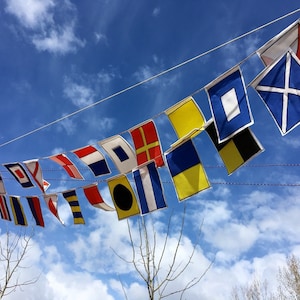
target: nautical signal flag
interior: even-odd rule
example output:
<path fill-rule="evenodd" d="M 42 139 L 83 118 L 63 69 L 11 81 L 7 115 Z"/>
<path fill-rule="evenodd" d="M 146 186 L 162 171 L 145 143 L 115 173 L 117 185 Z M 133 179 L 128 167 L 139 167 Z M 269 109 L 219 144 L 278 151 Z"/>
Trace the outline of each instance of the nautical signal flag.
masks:
<path fill-rule="evenodd" d="M 162 155 L 159 138 L 157 132 L 154 122 L 151 119 L 138 126 L 129 130 L 132 137 L 136 151 L 136 154 L 138 165 L 141 165 L 151 160 L 155 160 L 156 166 L 161 167 L 164 165 L 164 161 Z"/>
<path fill-rule="evenodd" d="M 6 220 L 11 221 L 11 218 L 9 210 L 7 204 L 6 197 L 4 195 L 0 195 L 0 214 L 2 219 Z"/>
<path fill-rule="evenodd" d="M 289 51 L 272 65 L 264 70 L 255 78 L 251 84 L 254 87 L 271 114 L 282 135 L 286 134 L 299 125 L 300 121 L 300 61 L 293 52 Z"/>
<path fill-rule="evenodd" d="M 208 121 L 206 131 L 211 139 L 224 163 L 227 170 L 228 174 L 232 173 L 251 159 L 260 153 L 264 150 L 263 148 L 250 129 L 251 128 L 247 128 L 235 135 L 234 137 L 227 141 L 219 144 L 215 125 L 212 119 Z"/>
<path fill-rule="evenodd" d="M 193 195 L 210 187 L 210 183 L 209 182 L 205 171 L 201 163 L 199 156 L 195 147 L 191 139 L 187 139 L 182 141 L 175 146 L 170 149 L 165 153 L 166 159 L 170 173 L 172 177 L 175 189 L 179 200 L 183 200 Z"/>
<path fill-rule="evenodd" d="M 49 157 L 49 159 L 57 163 L 64 168 L 64 169 L 71 178 L 78 179 L 84 179 L 80 173 L 77 168 L 69 158 L 64 154 L 60 154 Z"/>
<path fill-rule="evenodd" d="M 30 161 L 25 161 L 23 162 L 25 166 L 39 187 L 44 194 L 46 190 L 44 185 L 44 181 L 41 168 L 38 160 L 28 160 Z"/>
<path fill-rule="evenodd" d="M 141 166 L 134 170 L 133 169 L 133 174 L 136 185 L 139 200 L 142 214 L 146 214 L 155 210 L 167 207 L 166 206 L 166 203 L 164 198 L 162 185 L 160 180 L 158 171 L 154 161 L 150 161 Z"/>
<path fill-rule="evenodd" d="M 110 192 L 112 199 L 114 203 L 119 220 L 130 217 L 135 215 L 140 214 L 140 211 L 135 194 L 125 174 L 121 174 L 107 180 L 107 182 Z"/>
<path fill-rule="evenodd" d="M 81 211 L 77 196 L 76 191 L 74 190 L 70 190 L 62 193 L 63 196 L 69 204 L 73 215 L 74 223 L 75 224 L 85 224 L 85 222 L 82 214 Z"/>
<path fill-rule="evenodd" d="M 83 187 L 83 189 L 84 193 L 87 199 L 92 206 L 102 209 L 106 211 L 114 211 L 115 209 L 105 203 L 99 191 L 96 183 Z"/>
<path fill-rule="evenodd" d="M 10 202 L 13 215 L 15 224 L 18 225 L 27 226 L 27 221 L 26 217 L 24 213 L 23 207 L 20 201 L 20 197 L 18 196 L 10 196 Z"/>
<path fill-rule="evenodd" d="M 269 66 L 276 60 L 283 55 L 290 49 L 295 53 L 300 60 L 300 19 L 299 19 L 266 43 L 260 48 L 257 51 L 258 56 L 260 57 L 265 66 Z"/>
<path fill-rule="evenodd" d="M 34 218 L 37 226 L 45 227 L 44 226 L 44 221 L 41 209 L 40 202 L 39 198 L 36 196 L 30 196 L 26 197 L 31 211 Z"/>
<path fill-rule="evenodd" d="M 29 188 L 34 186 L 25 170 L 20 163 L 11 163 L 7 164 L 3 164 L 14 177 L 22 186 L 24 188 Z"/>
<path fill-rule="evenodd" d="M 45 201 L 47 206 L 52 214 L 63 224 L 65 223 L 60 219 L 57 208 L 58 206 L 58 198 L 57 194 L 46 194 L 44 195 L 44 199 Z"/>
<path fill-rule="evenodd" d="M 99 151 L 94 147 L 90 145 L 87 146 L 76 150 L 71 151 L 81 160 L 81 161 L 87 165 L 94 174 L 96 176 L 98 176 L 111 173 L 110 172 L 110 170 L 102 153 Z"/>
<path fill-rule="evenodd" d="M 165 111 L 165 113 L 168 117 L 177 135 L 178 139 L 180 139 L 188 136 L 193 137 L 202 131 L 204 126 L 206 122 L 205 118 L 202 112 L 193 98 L 194 97 L 189 97 L 174 105 Z"/>
<path fill-rule="evenodd" d="M 229 139 L 237 133 L 241 131 L 245 128 L 253 124 L 253 120 L 245 87 L 244 80 L 239 67 L 234 67 L 213 81 L 205 87 L 209 100 L 210 107 L 212 115 L 215 121 L 219 143 L 223 142 Z"/>
<path fill-rule="evenodd" d="M 0 195 L 6 194 L 6 192 L 3 180 L 1 174 L 0 176 Z"/>
<path fill-rule="evenodd" d="M 110 157 L 115 164 L 120 173 L 121 173 L 125 174 L 130 172 L 137 166 L 137 162 L 136 157 L 134 151 L 127 141 L 121 136 L 117 135 L 104 140 L 103 140 L 99 142 L 99 145 L 103 147 Z"/>

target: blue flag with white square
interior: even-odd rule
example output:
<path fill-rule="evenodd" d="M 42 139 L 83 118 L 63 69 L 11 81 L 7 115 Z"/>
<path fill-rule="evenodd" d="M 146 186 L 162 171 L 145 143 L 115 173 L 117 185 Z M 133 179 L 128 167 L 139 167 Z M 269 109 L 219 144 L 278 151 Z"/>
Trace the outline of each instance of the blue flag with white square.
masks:
<path fill-rule="evenodd" d="M 212 116 L 215 122 L 218 136 L 218 142 L 220 143 L 229 139 L 239 132 L 253 124 L 253 120 L 249 104 L 248 97 L 245 86 L 243 77 L 239 67 L 234 67 L 207 85 L 205 89 L 208 96 Z"/>
<path fill-rule="evenodd" d="M 300 61 L 293 51 L 289 51 L 263 71 L 255 78 L 251 84 L 254 87 L 271 114 L 282 135 L 286 134 L 296 127 L 300 122 Z"/>

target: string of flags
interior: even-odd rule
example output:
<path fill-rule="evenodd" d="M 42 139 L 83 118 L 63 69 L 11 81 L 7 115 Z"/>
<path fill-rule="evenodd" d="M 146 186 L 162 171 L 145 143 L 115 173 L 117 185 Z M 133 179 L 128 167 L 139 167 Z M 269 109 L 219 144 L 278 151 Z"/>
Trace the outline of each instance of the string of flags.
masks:
<path fill-rule="evenodd" d="M 96 183 L 81 187 L 87 200 L 93 207 L 108 211 L 115 211 L 119 220 L 140 214 L 144 215 L 167 206 L 158 168 L 168 168 L 179 202 L 211 187 L 205 170 L 193 141 L 195 137 L 203 132 L 207 133 L 225 165 L 228 175 L 232 173 L 265 150 L 249 127 L 254 123 L 243 75 L 239 66 L 235 66 L 205 86 L 212 116 L 207 122 L 195 99 L 189 96 L 164 111 L 177 135 L 177 140 L 168 150 L 163 151 L 154 121 L 150 119 L 128 130 L 133 142 L 133 147 L 122 135 L 116 135 L 98 142 L 98 147 L 90 145 L 70 151 L 89 168 L 94 177 L 110 174 L 111 171 L 102 150 L 107 154 L 118 170 L 119 174 L 106 180 L 114 207 L 105 202 Z M 256 51 L 266 68 L 249 84 L 255 89 L 273 118 L 277 127 L 283 136 L 299 125 L 300 121 L 300 18 L 269 41 Z M 2 164 L 23 188 L 30 188 L 36 186 L 41 190 L 42 196 L 27 196 L 27 203 L 37 226 L 45 227 L 40 201 L 42 197 L 50 212 L 64 225 L 58 210 L 58 194 L 62 195 L 69 205 L 75 224 L 85 224 L 76 189 L 56 193 L 46 194 L 50 183 L 44 179 L 39 159 Z M 21 200 L 21 196 L 7 195 L 4 182 L 0 174 L 0 215 L 3 220 L 13 221 L 17 225 L 27 226 L 27 220 Z M 75 164 L 64 152 L 47 158 L 61 166 L 71 179 L 85 180 Z M 131 174 L 136 188 L 134 188 L 127 177 Z"/>

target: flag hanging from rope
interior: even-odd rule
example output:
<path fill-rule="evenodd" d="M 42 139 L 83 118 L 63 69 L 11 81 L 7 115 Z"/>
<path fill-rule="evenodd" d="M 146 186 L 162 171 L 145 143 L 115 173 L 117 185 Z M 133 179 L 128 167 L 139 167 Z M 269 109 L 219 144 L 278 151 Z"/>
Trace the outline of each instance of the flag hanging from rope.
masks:
<path fill-rule="evenodd" d="M 287 53 L 276 61 L 269 67 L 263 71 L 255 78 L 251 84 L 254 87 L 271 114 L 276 124 L 282 135 L 286 134 L 300 124 L 300 61 L 293 52 L 289 51 Z"/>
<path fill-rule="evenodd" d="M 104 140 L 103 140 L 99 142 L 99 145 L 103 147 L 117 167 L 120 173 L 125 174 L 130 172 L 137 166 L 137 162 L 136 157 L 134 151 L 127 141 L 121 136 L 117 135 Z"/>
<path fill-rule="evenodd" d="M 62 193 L 63 196 L 66 200 L 70 206 L 73 216 L 74 224 L 85 224 L 85 223 L 78 200 L 77 195 L 75 190 L 70 190 Z"/>
<path fill-rule="evenodd" d="M 177 135 L 178 139 L 180 139 L 188 136 L 193 137 L 200 133 L 204 129 L 203 127 L 206 122 L 205 118 L 202 112 L 193 98 L 194 97 L 189 97 L 174 105 L 165 111 L 165 113 L 168 117 Z"/>
<path fill-rule="evenodd" d="M 0 195 L 2 195 L 6 194 L 6 192 L 3 180 L 1 174 L 0 177 Z"/>
<path fill-rule="evenodd" d="M 9 210 L 7 204 L 6 197 L 4 195 L 0 195 L 0 210 L 1 218 L 5 220 L 11 221 L 11 218 Z"/>
<path fill-rule="evenodd" d="M 266 43 L 260 48 L 257 51 L 258 56 L 260 57 L 265 66 L 269 66 L 276 60 L 283 55 L 290 49 L 295 52 L 297 57 L 300 59 L 300 19 L 299 19 Z"/>
<path fill-rule="evenodd" d="M 130 217 L 136 215 L 140 213 L 140 211 L 135 194 L 130 184 L 126 175 L 121 174 L 121 175 L 116 176 L 107 180 L 108 185 L 112 199 L 114 203 L 119 220 Z"/>
<path fill-rule="evenodd" d="M 80 173 L 77 168 L 69 158 L 64 154 L 59 154 L 49 157 L 49 159 L 50 159 L 58 164 L 64 168 L 64 169 L 71 178 L 78 179 L 84 179 Z"/>
<path fill-rule="evenodd" d="M 210 184 L 196 149 L 191 139 L 187 139 L 179 143 L 175 146 L 170 149 L 165 153 L 166 159 L 170 173 L 172 177 L 175 189 L 179 200 L 183 200 L 193 195 L 210 187 Z"/>
<path fill-rule="evenodd" d="M 31 211 L 34 218 L 37 226 L 45 227 L 44 226 L 44 221 L 40 204 L 40 201 L 38 197 L 36 196 L 30 196 L 26 197 Z"/>
<path fill-rule="evenodd" d="M 133 169 L 133 174 L 139 198 L 140 205 L 142 214 L 146 214 L 155 210 L 161 209 L 166 207 L 166 203 L 164 198 L 162 185 L 160 180 L 158 171 L 154 161 L 150 161 L 141 166 L 134 170 Z"/>
<path fill-rule="evenodd" d="M 60 219 L 58 212 L 58 195 L 56 194 L 50 194 L 46 195 L 45 193 L 44 198 L 45 201 L 47 206 L 52 214 L 63 224 L 65 223 Z"/>
<path fill-rule="evenodd" d="M 27 220 L 24 212 L 23 207 L 20 201 L 20 197 L 18 196 L 10 196 L 10 202 L 13 215 L 15 224 L 18 225 L 27 226 Z"/>
<path fill-rule="evenodd" d="M 96 149 L 96 148 L 90 145 L 87 146 L 76 150 L 71 151 L 82 161 L 82 162 L 88 166 L 95 176 L 98 176 L 111 173 L 110 172 L 110 170 L 102 153 Z"/>
<path fill-rule="evenodd" d="M 45 188 L 44 181 L 41 168 L 38 160 L 36 159 L 37 160 L 33 160 L 25 161 L 23 162 L 25 166 L 37 184 L 43 193 L 45 193 L 46 189 Z"/>
<path fill-rule="evenodd" d="M 25 170 L 20 163 L 11 163 L 7 164 L 4 164 L 4 165 L 8 170 L 21 185 L 24 188 L 29 188 L 34 186 Z"/>
<path fill-rule="evenodd" d="M 89 203 L 96 208 L 98 208 L 102 209 L 106 211 L 114 211 L 115 209 L 110 206 L 107 204 L 106 204 L 101 195 L 99 191 L 96 183 L 83 187 L 83 189 L 84 193 Z"/>
<path fill-rule="evenodd" d="M 253 120 L 246 91 L 243 77 L 239 67 L 234 67 L 213 81 L 205 87 L 209 100 L 212 115 L 215 122 L 218 136 L 218 140 L 220 143 L 229 139 L 237 133 L 241 131 L 245 128 L 253 124 Z"/>
<path fill-rule="evenodd" d="M 235 171 L 240 167 L 260 153 L 264 150 L 260 143 L 249 128 L 247 128 L 235 135 L 234 137 L 227 141 L 219 144 L 217 136 L 216 127 L 212 119 L 207 123 L 206 131 L 211 139 L 217 150 L 220 156 L 223 161 L 229 175 Z"/>
<path fill-rule="evenodd" d="M 160 143 L 156 128 L 154 122 L 150 120 L 141 124 L 134 128 L 130 129 L 130 133 L 132 137 L 136 151 L 138 165 L 141 165 L 151 160 L 155 161 L 157 167 L 162 167 L 164 164 Z"/>

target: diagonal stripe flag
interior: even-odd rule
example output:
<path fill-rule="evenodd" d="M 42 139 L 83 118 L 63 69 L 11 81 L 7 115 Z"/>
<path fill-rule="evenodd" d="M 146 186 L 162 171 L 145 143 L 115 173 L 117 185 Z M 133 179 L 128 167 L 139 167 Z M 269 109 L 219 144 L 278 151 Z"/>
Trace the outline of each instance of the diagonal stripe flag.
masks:
<path fill-rule="evenodd" d="M 164 198 L 162 186 L 156 166 L 154 161 L 150 161 L 141 166 L 134 170 L 133 169 L 133 174 L 139 198 L 142 214 L 146 214 L 155 210 L 167 207 L 166 206 L 166 203 Z"/>
<path fill-rule="evenodd" d="M 229 140 L 223 143 L 218 143 L 216 128 L 212 118 L 207 123 L 206 131 L 214 144 L 220 156 L 223 161 L 229 175 L 235 171 L 264 150 L 262 146 L 249 128 L 244 129 L 243 131 L 239 133 Z"/>
<path fill-rule="evenodd" d="M 83 187 L 83 189 L 84 193 L 87 199 L 92 206 L 102 209 L 106 211 L 114 211 L 115 209 L 105 203 L 99 191 L 96 183 Z"/>
<path fill-rule="evenodd" d="M 137 165 L 136 155 L 135 155 L 134 151 L 127 141 L 121 136 L 117 135 L 104 140 L 103 140 L 99 142 L 99 145 L 103 147 L 117 167 L 120 173 L 125 174 L 131 172 Z"/>
<path fill-rule="evenodd" d="M 170 173 L 172 177 L 175 189 L 179 200 L 183 200 L 193 195 L 210 187 L 210 183 L 209 182 L 205 171 L 203 167 L 196 149 L 191 139 L 187 139 L 182 141 L 175 146 L 168 150 L 165 154 Z"/>
<path fill-rule="evenodd" d="M 57 163 L 64 168 L 64 169 L 68 174 L 71 178 L 80 179 L 84 179 L 80 173 L 77 168 L 69 158 L 64 154 L 60 154 L 49 157 L 49 159 L 50 159 Z"/>
<path fill-rule="evenodd" d="M 87 146 L 76 150 L 71 151 L 79 158 L 79 159 L 89 167 L 96 177 L 97 176 L 98 176 L 111 173 L 110 172 L 110 170 L 102 153 L 99 151 L 94 147 L 90 145 Z"/>
<path fill-rule="evenodd" d="M 82 214 L 81 211 L 77 196 L 75 190 L 70 190 L 62 193 L 63 197 L 66 199 L 69 204 L 73 215 L 74 223 L 75 224 L 85 224 L 85 222 Z"/>
<path fill-rule="evenodd" d="M 24 213 L 23 207 L 20 201 L 20 197 L 18 196 L 10 196 L 10 201 L 11 207 L 13 214 L 15 224 L 17 225 L 28 226 L 26 217 Z"/>
<path fill-rule="evenodd" d="M 1 174 L 0 176 L 0 195 L 6 194 L 6 192 L 3 180 Z"/>
<path fill-rule="evenodd" d="M 4 195 L 0 195 L 0 210 L 1 218 L 5 220 L 11 221 L 11 218 L 9 210 L 7 204 L 6 197 Z"/>
<path fill-rule="evenodd" d="M 57 208 L 58 206 L 58 198 L 57 194 L 50 194 L 46 195 L 45 193 L 44 198 L 45 201 L 47 206 L 52 214 L 63 224 L 65 223 L 60 219 Z"/>
<path fill-rule="evenodd" d="M 154 122 L 150 120 L 130 130 L 130 133 L 132 137 L 136 151 L 138 165 L 140 165 L 151 160 L 155 160 L 156 166 L 161 168 L 164 164 L 160 143 L 156 128 Z"/>
<path fill-rule="evenodd" d="M 26 161 L 23 162 L 25 166 L 39 187 L 43 193 L 45 193 L 44 178 L 43 180 L 42 170 L 40 166 L 39 162 L 36 158 L 36 160 L 32 160 Z"/>
<path fill-rule="evenodd" d="M 130 217 L 135 215 L 140 214 L 139 208 L 135 194 L 130 184 L 126 175 L 121 174 L 121 175 L 116 176 L 107 180 L 108 185 L 116 210 L 119 220 Z"/>
<path fill-rule="evenodd" d="M 168 117 L 177 135 L 178 139 L 180 139 L 189 136 L 194 137 L 202 131 L 204 126 L 206 122 L 205 118 L 202 112 L 193 98 L 194 97 L 189 97 L 174 105 L 165 111 L 165 113 Z"/>
<path fill-rule="evenodd" d="M 284 30 L 270 40 L 266 43 L 260 48 L 256 51 L 258 55 L 261 59 L 265 66 L 269 66 L 280 57 L 286 53 L 290 49 L 295 53 L 300 60 L 300 19 L 299 19 Z"/>
<path fill-rule="evenodd" d="M 289 51 L 283 56 L 268 68 L 263 71 L 255 78 L 251 84 L 254 87 L 271 114 L 282 135 L 286 134 L 300 124 L 300 61 L 293 52 Z"/>
<path fill-rule="evenodd" d="M 7 164 L 3 164 L 14 177 L 22 186 L 23 188 L 27 188 L 32 187 L 34 186 L 25 170 L 20 163 L 11 163 Z"/>
<path fill-rule="evenodd" d="M 40 204 L 40 201 L 38 197 L 36 196 L 30 196 L 26 197 L 31 211 L 34 218 L 37 226 L 45 227 L 44 222 L 44 221 Z"/>
<path fill-rule="evenodd" d="M 239 132 L 253 124 L 253 120 L 245 87 L 244 80 L 239 67 L 234 67 L 213 81 L 205 87 L 209 100 L 211 112 L 216 124 L 218 136 L 218 140 L 220 143 L 226 141 Z"/>

